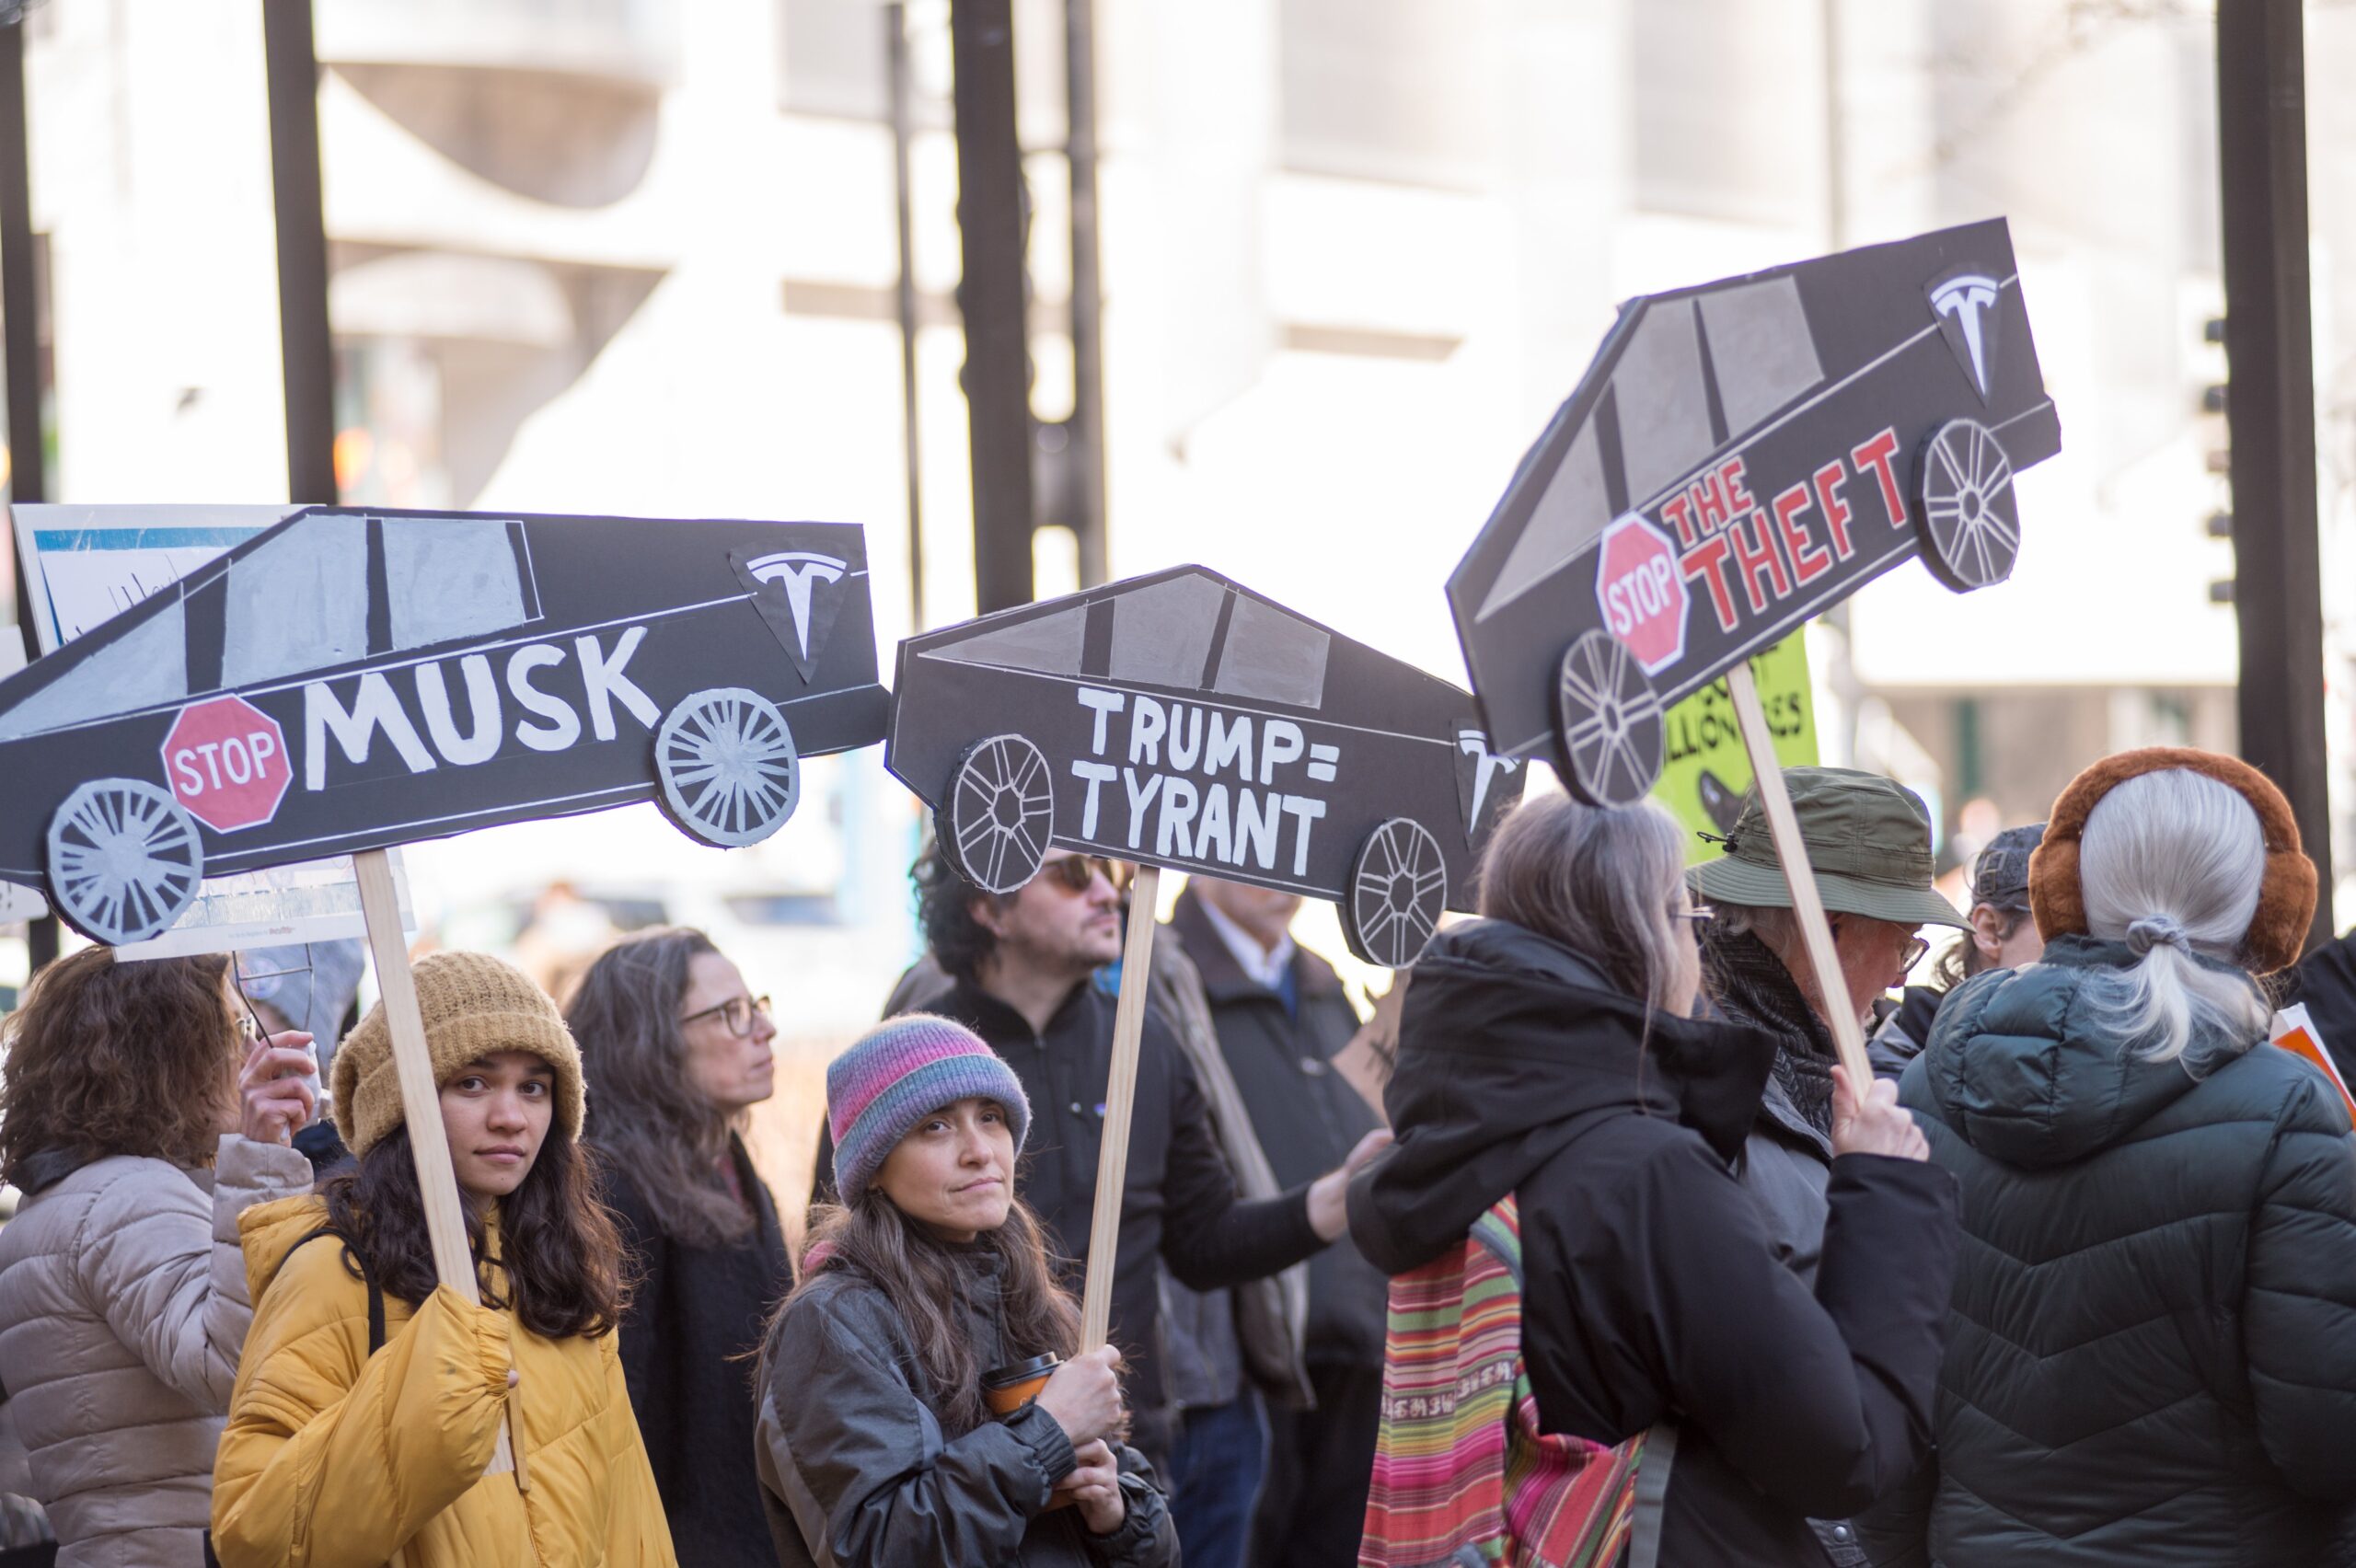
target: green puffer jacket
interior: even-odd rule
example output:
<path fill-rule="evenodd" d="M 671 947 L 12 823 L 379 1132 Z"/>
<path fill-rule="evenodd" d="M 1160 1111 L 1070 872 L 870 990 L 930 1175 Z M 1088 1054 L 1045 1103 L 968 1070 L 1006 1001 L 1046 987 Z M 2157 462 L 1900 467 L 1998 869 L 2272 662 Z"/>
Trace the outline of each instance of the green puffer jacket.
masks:
<path fill-rule="evenodd" d="M 2356 1143 L 2339 1095 L 2313 1067 L 2271 1045 L 2197 1041 L 2186 1059 L 2212 1064 L 2204 1076 L 2125 1053 L 2096 1020 L 2084 986 L 2093 973 L 2134 963 L 2125 946 L 2062 937 L 2033 966 L 1977 976 L 1945 1002 L 1925 1052 L 1905 1073 L 1900 1096 L 1923 1123 L 1936 1160 L 1961 1179 L 1964 1243 L 1936 1407 L 1934 1461 L 1906 1500 L 1867 1523 L 1877 1562 L 1951 1567 L 2317 1564 L 2350 1562 L 2343 1505 L 2356 1495 Z"/>

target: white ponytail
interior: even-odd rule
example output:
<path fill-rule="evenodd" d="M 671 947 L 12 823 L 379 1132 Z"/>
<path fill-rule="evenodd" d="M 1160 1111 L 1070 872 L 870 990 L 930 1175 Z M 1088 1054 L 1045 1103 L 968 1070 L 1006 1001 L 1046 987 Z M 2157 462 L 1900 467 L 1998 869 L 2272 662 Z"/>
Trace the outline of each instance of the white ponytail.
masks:
<path fill-rule="evenodd" d="M 2170 769 L 2132 777 L 2108 792 L 2088 815 L 2081 841 L 2080 871 L 2090 935 L 2127 944 L 2140 961 L 2126 970 L 2102 972 L 2086 986 L 2107 1024 L 2118 1030 L 2122 1044 L 2156 1060 L 2178 1060 L 2198 1035 L 2216 1036 L 2223 1055 L 2236 1054 L 2263 1037 L 2270 1014 L 2263 994 L 2242 968 L 2241 944 L 2257 909 L 2265 870 L 2265 846 L 2257 815 L 2243 796 L 2223 783 L 2187 770 Z M 2195 961 L 2195 952 L 2235 966 L 2224 971 Z"/>

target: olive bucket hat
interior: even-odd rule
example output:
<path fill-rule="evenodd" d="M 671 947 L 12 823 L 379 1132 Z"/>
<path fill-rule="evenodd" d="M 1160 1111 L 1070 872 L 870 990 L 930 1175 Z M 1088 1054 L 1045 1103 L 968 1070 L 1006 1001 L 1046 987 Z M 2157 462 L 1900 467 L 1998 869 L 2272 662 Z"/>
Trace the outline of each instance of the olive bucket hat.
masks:
<path fill-rule="evenodd" d="M 1965 928 L 1969 921 L 1933 888 L 1932 840 L 1928 812 L 1917 795 L 1887 778 L 1853 769 L 1798 766 L 1784 769 L 1784 785 L 1827 914 L 1848 914 L 1909 927 L 1933 924 Z M 1754 907 L 1792 907 L 1793 898 L 1778 860 L 1765 811 L 1753 789 L 1719 858 L 1690 869 L 1686 878 L 1693 893 L 1705 900 Z"/>

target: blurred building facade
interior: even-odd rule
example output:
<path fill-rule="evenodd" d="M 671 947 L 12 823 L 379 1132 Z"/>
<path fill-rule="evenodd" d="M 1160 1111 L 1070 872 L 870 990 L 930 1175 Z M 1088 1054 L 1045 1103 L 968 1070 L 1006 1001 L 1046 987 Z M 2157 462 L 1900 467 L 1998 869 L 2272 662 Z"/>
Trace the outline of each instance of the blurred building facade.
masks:
<path fill-rule="evenodd" d="M 1184 6 L 1097 0 L 1111 554 L 1116 574 L 1199 559 L 1373 643 L 1462 679 L 1438 584 L 1627 295 L 1953 222 L 2009 215 L 2068 449 L 2021 482 L 2029 536 L 2013 582 L 1958 600 L 1910 567 L 1872 588 L 1815 641 L 1831 755 L 1900 772 L 1936 796 L 1947 824 L 1977 795 L 2012 821 L 2036 816 L 2083 761 L 2136 743 L 2234 744 L 2235 625 L 2210 590 L 2233 566 L 2206 521 L 2224 505 L 2222 421 L 2200 404 L 2223 366 L 2201 329 L 2221 308 L 2211 9 L 2181 0 L 1213 0 Z M 908 623 L 893 172 L 882 7 L 872 0 L 318 0 L 322 135 L 339 369 L 339 471 L 349 500 L 410 506 L 816 517 L 866 522 L 886 644 Z M 35 212 L 47 253 L 59 500 L 271 500 L 284 494 L 269 179 L 257 7 L 226 0 L 52 0 L 29 21 Z M 936 623 L 972 608 L 946 4 L 916 0 L 908 13 L 918 88 L 913 172 L 927 606 Z M 862 970 L 907 946 L 902 867 L 916 822 L 872 755 L 813 768 L 811 807 L 738 886 L 841 932 Z M 2356 496 L 2356 103 L 2317 93 L 2311 127 L 2328 635 L 2343 651 L 2356 625 L 2347 545 Z M 1069 408 L 1060 0 L 1016 0 L 1042 418 Z M 2330 83 L 2356 60 L 2356 13 L 2327 6 L 2310 16 L 2310 78 Z M 2335 745 L 2349 751 L 2345 651 L 2332 665 Z M 490 898 L 499 855 L 443 857 Z M 1040 548 L 1042 592 L 1070 583 L 1069 549 Z M 590 855 L 595 836 L 562 832 L 532 855 Z"/>

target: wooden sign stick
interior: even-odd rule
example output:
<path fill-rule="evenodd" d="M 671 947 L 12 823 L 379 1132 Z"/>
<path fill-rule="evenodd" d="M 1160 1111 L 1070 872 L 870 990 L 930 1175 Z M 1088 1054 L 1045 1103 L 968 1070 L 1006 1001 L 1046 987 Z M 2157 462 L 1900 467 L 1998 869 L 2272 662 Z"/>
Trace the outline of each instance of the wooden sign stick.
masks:
<path fill-rule="evenodd" d="M 441 1117 L 438 1094 L 387 851 L 374 848 L 352 856 L 369 942 L 375 962 L 437 1276 L 470 1304 L 479 1305 L 480 1295 L 452 1161 Z M 515 1470 L 519 1490 L 528 1490 L 527 1475 L 510 1439 L 513 1393 L 509 1412 L 502 1418 L 488 1475 Z"/>
<path fill-rule="evenodd" d="M 1100 1159 L 1084 1288 L 1081 1351 L 1084 1355 L 1106 1343 L 1138 1059 L 1158 910 L 1160 868 L 1141 863 L 1132 882 Z"/>
<path fill-rule="evenodd" d="M 1847 1006 L 1848 992 L 1821 901 L 1782 778 L 1782 769 L 1747 657 L 1729 668 L 1726 676 L 1780 864 L 1793 896 L 1793 905 L 1827 1013 L 1839 1058 L 1860 1098 L 1874 1080 L 1861 1024 Z"/>

